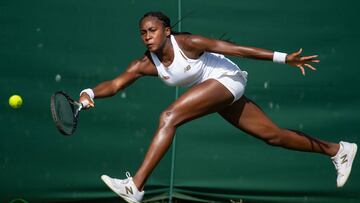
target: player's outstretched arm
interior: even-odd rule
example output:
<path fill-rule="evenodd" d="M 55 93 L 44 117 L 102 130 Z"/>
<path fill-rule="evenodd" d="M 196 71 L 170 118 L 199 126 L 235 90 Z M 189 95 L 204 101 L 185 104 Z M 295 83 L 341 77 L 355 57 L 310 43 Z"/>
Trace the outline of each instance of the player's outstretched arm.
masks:
<path fill-rule="evenodd" d="M 129 65 L 125 71 L 114 79 L 102 82 L 97 85 L 93 88 L 86 89 L 82 91 L 80 95 L 79 102 L 83 103 L 83 101 L 87 100 L 89 104 L 87 108 L 94 106 L 93 98 L 101 98 L 110 97 L 114 95 L 118 92 L 124 89 L 130 85 L 134 82 L 139 78 L 143 76 L 157 76 L 157 71 L 154 65 L 150 59 L 147 53 L 141 58 L 133 61 Z"/>
<path fill-rule="evenodd" d="M 269 60 L 280 63 L 286 63 L 292 66 L 296 67 L 300 69 L 303 75 L 305 75 L 305 68 L 309 68 L 311 70 L 317 70 L 310 63 L 319 63 L 318 55 L 306 56 L 301 56 L 302 48 L 298 51 L 291 54 L 287 54 L 273 51 L 256 47 L 242 46 L 225 41 L 207 38 L 199 35 L 187 35 L 184 41 L 185 49 L 192 50 L 197 50 L 197 52 L 201 53 L 205 51 L 218 53 L 226 55 L 256 59 L 261 60 Z"/>

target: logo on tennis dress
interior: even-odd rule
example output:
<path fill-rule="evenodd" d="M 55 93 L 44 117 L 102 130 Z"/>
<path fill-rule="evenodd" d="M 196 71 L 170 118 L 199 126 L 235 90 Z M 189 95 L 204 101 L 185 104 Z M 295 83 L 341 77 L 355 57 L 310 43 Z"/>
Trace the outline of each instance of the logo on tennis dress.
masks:
<path fill-rule="evenodd" d="M 133 192 L 132 187 L 129 187 L 125 186 L 126 195 L 127 193 L 129 196 L 129 192 L 132 196 L 133 194 Z"/>
<path fill-rule="evenodd" d="M 341 158 L 342 160 L 341 164 L 343 164 L 347 162 L 348 161 L 347 156 L 347 154 L 343 155 Z"/>
<path fill-rule="evenodd" d="M 185 68 L 184 66 L 184 72 L 186 72 L 190 70 L 191 68 L 190 64 L 189 66 L 188 64 Z"/>
<path fill-rule="evenodd" d="M 167 80 L 171 77 L 167 76 L 163 76 L 161 77 L 165 80 Z"/>

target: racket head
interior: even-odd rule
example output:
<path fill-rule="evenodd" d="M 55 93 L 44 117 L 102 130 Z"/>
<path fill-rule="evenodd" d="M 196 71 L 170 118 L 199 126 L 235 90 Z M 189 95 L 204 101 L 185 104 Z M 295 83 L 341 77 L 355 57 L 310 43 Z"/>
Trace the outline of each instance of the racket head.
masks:
<path fill-rule="evenodd" d="M 53 119 L 58 130 L 64 135 L 71 135 L 75 132 L 77 125 L 78 117 L 80 109 L 81 111 L 82 105 L 77 102 L 76 102 L 69 96 L 64 92 L 63 91 L 59 91 L 54 93 L 51 97 L 51 111 Z"/>

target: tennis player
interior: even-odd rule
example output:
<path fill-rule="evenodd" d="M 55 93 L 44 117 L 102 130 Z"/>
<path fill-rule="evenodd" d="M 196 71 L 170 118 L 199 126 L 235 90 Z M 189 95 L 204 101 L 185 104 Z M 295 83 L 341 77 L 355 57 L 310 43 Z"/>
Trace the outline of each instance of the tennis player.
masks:
<path fill-rule="evenodd" d="M 293 150 L 318 153 L 331 157 L 337 171 L 337 186 L 342 188 L 349 176 L 358 146 L 354 143 L 343 142 L 335 143 L 324 141 L 311 137 L 300 132 L 281 128 L 274 124 L 256 104 L 244 95 L 247 79 L 247 72 L 243 71 L 234 63 L 228 59 L 224 55 L 271 61 L 278 63 L 286 64 L 299 69 L 304 76 L 306 70 L 316 71 L 312 64 L 320 62 L 316 55 L 308 56 L 301 56 L 302 50 L 289 54 L 252 47 L 242 46 L 227 42 L 196 35 L 172 32 L 169 18 L 161 12 L 148 12 L 140 19 L 139 26 L 141 38 L 147 49 L 144 55 L 130 63 L 126 70 L 113 80 L 105 81 L 92 88 L 85 89 L 80 94 L 79 102 L 89 102 L 87 109 L 94 106 L 94 98 L 111 97 L 131 84 L 140 77 L 147 76 L 158 76 L 165 84 L 173 86 L 183 86 L 189 88 L 160 115 L 158 127 L 143 162 L 133 178 L 126 172 L 127 179 L 118 179 L 103 175 L 102 180 L 117 194 L 129 202 L 140 202 L 144 194 L 143 187 L 150 174 L 166 152 L 171 144 L 177 128 L 187 122 L 205 115 L 216 112 L 235 127 L 274 146 L 278 146 Z"/>

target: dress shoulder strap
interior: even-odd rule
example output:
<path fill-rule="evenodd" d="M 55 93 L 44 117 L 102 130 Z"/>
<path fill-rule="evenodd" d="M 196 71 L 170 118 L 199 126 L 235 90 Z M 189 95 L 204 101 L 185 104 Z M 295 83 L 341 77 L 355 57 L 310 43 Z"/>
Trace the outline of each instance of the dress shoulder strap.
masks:
<path fill-rule="evenodd" d="M 171 43 L 172 41 L 174 51 L 179 52 L 184 59 L 189 60 L 189 59 L 184 53 L 178 45 L 178 44 L 174 36 L 175 35 L 171 35 Z"/>
<path fill-rule="evenodd" d="M 160 66 L 161 65 L 162 65 L 156 54 L 155 54 L 151 52 L 150 52 L 152 59 L 155 64 L 156 67 Z"/>

